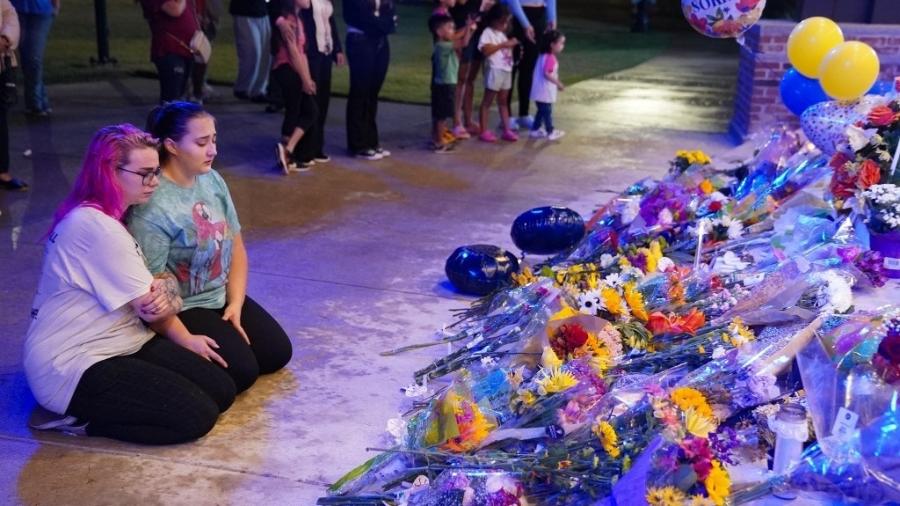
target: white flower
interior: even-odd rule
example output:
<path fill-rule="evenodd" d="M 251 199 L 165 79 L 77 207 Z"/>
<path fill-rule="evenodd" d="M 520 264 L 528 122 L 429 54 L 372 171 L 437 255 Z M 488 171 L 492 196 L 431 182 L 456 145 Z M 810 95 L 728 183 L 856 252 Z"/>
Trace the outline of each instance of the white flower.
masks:
<path fill-rule="evenodd" d="M 415 382 L 404 388 L 405 395 L 411 398 L 428 396 L 429 392 L 427 382 L 427 378 L 424 378 L 421 385 Z"/>
<path fill-rule="evenodd" d="M 657 271 L 662 272 L 666 272 L 670 268 L 675 266 L 675 262 L 667 257 L 661 257 L 657 263 Z"/>
<path fill-rule="evenodd" d="M 599 311 L 605 309 L 602 299 L 600 289 L 595 290 L 591 290 L 581 293 L 578 298 L 579 306 L 579 311 L 582 313 L 595 316 L 599 316 Z"/>
<path fill-rule="evenodd" d="M 852 307 L 853 301 L 852 289 L 849 282 L 842 276 L 833 270 L 829 270 L 816 275 L 813 279 L 824 282 L 824 286 L 820 287 L 820 295 L 824 298 L 821 311 L 828 313 L 834 312 L 839 313 L 844 313 Z"/>
<path fill-rule="evenodd" d="M 741 221 L 737 220 L 733 220 L 728 226 L 727 231 L 728 238 L 732 240 L 739 239 L 743 233 L 744 227 Z"/>
<path fill-rule="evenodd" d="M 480 362 L 481 362 L 482 366 L 486 367 L 490 367 L 496 364 L 497 363 L 496 359 L 492 356 L 486 356 L 481 358 Z"/>
<path fill-rule="evenodd" d="M 869 144 L 873 136 L 877 133 L 877 129 L 863 129 L 855 125 L 850 125 L 846 127 L 845 132 L 850 146 L 853 151 L 859 151 Z"/>
<path fill-rule="evenodd" d="M 713 267 L 713 272 L 717 274 L 729 274 L 743 270 L 750 264 L 740 259 L 733 251 L 727 251 L 721 256 L 716 258 Z"/>
<path fill-rule="evenodd" d="M 489 494 L 493 494 L 503 490 L 514 496 L 518 496 L 518 482 L 512 477 L 510 475 L 498 473 L 494 473 L 489 475 L 485 483 L 485 491 Z"/>
<path fill-rule="evenodd" d="M 407 433 L 407 422 L 401 417 L 388 419 L 387 423 L 386 432 L 390 434 L 393 437 L 395 444 L 400 445 L 404 444 Z"/>
<path fill-rule="evenodd" d="M 619 273 L 611 273 L 603 280 L 606 284 L 612 287 L 619 287 L 623 285 L 624 281 L 621 277 Z"/>
<path fill-rule="evenodd" d="M 716 360 L 721 358 L 725 356 L 727 354 L 726 353 L 725 349 L 721 346 L 716 346 L 713 351 L 712 355 L 712 359 Z"/>
<path fill-rule="evenodd" d="M 611 266 L 615 260 L 616 257 L 610 254 L 601 254 L 600 263 L 601 269 L 605 269 Z"/>
<path fill-rule="evenodd" d="M 624 206 L 621 211 L 620 216 L 621 216 L 622 224 L 629 224 L 636 219 L 639 214 L 640 208 L 640 199 L 632 197 L 627 199 Z"/>
<path fill-rule="evenodd" d="M 664 209 L 660 211 L 657 218 L 660 225 L 667 226 L 672 225 L 674 221 L 674 218 L 671 212 L 668 208 L 664 208 Z"/>

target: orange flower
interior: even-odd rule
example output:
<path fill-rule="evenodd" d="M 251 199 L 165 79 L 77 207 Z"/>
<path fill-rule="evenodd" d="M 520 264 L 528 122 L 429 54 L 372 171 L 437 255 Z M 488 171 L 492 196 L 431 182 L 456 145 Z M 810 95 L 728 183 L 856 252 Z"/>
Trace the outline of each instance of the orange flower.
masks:
<path fill-rule="evenodd" d="M 888 106 L 881 105 L 873 108 L 869 113 L 867 118 L 869 123 L 874 126 L 877 127 L 887 126 L 894 122 L 896 115 L 894 111 Z"/>
<path fill-rule="evenodd" d="M 647 325 L 648 330 L 654 335 L 658 335 L 668 333 L 677 333 L 675 334 L 687 333 L 693 335 L 698 329 L 704 325 L 706 321 L 705 316 L 700 310 L 693 308 L 686 316 L 678 316 L 673 313 L 666 315 L 660 312 L 655 312 L 650 314 Z"/>
<path fill-rule="evenodd" d="M 881 173 L 879 165 L 870 159 L 861 162 L 858 177 L 858 187 L 864 190 L 875 184 L 879 183 L 881 179 Z"/>

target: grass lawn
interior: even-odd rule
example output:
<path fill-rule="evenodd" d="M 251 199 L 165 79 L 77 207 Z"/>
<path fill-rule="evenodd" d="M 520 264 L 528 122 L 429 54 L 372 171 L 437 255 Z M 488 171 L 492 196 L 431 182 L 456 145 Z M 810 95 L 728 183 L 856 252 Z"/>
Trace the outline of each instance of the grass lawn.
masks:
<path fill-rule="evenodd" d="M 81 81 L 133 74 L 137 72 L 156 72 L 149 60 L 149 30 L 138 3 L 132 0 L 108 0 L 111 56 L 118 60 L 118 66 L 93 66 L 88 62 L 91 56 L 97 57 L 92 0 L 63 0 L 61 13 L 52 28 L 45 60 L 45 79 L 51 83 Z M 630 34 L 625 26 L 612 25 L 598 20 L 600 14 L 589 0 L 567 0 L 560 3 L 561 29 L 567 34 L 567 47 L 560 59 L 562 79 L 568 84 L 634 66 L 656 55 L 667 46 L 670 38 L 666 33 Z M 431 8 L 424 4 L 398 6 L 399 23 L 398 32 L 391 37 L 392 61 L 381 97 L 390 100 L 428 104 L 429 98 L 431 39 L 426 23 Z M 230 14 L 225 13 L 221 20 L 211 62 L 210 77 L 215 83 L 231 83 L 237 70 Z M 336 69 L 332 90 L 336 94 L 346 94 L 349 82 L 347 68 Z M 338 20 L 342 35 L 344 31 L 340 15 L 340 1 L 335 0 Z"/>

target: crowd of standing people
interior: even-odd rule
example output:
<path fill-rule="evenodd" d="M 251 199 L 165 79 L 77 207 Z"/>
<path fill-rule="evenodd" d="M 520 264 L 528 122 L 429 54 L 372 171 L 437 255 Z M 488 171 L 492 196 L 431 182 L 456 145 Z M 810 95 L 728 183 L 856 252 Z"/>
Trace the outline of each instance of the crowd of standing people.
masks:
<path fill-rule="evenodd" d="M 205 78 L 219 12 L 215 0 L 139 0 L 151 32 L 150 57 L 158 72 L 160 105 L 150 112 L 143 130 L 129 124 L 108 125 L 95 133 L 70 193 L 58 207 L 47 235 L 46 251 L 24 347 L 24 370 L 37 402 L 60 417 L 34 428 L 63 430 L 146 444 L 170 444 L 193 440 L 207 433 L 240 393 L 250 388 L 259 376 L 283 369 L 292 357 L 292 342 L 277 321 L 247 294 L 248 260 L 237 211 L 225 180 L 213 169 L 218 143 L 216 120 L 201 104 L 209 93 Z M 324 128 L 330 101 L 332 66 L 349 64 L 350 86 L 346 112 L 348 150 L 356 157 L 374 161 L 391 155 L 381 142 L 377 124 L 378 98 L 390 65 L 390 36 L 398 26 L 393 0 L 342 0 L 347 42 L 342 44 L 331 0 L 231 0 L 238 64 L 234 97 L 281 108 L 284 114 L 276 150 L 277 163 L 287 175 L 330 160 L 324 149 Z M 552 104 L 563 85 L 558 76 L 558 57 L 566 40 L 555 28 L 555 0 L 440 0 L 427 24 L 434 37 L 432 93 L 434 151 L 450 152 L 458 141 L 476 134 L 484 142 L 497 142 L 486 116 L 494 100 L 499 104 L 502 140 L 515 141 L 517 128 L 531 128 L 530 137 L 560 138 L 552 123 Z M 46 38 L 59 5 L 58 0 L 23 0 L 19 16 L 10 0 L 0 0 L 0 76 L 16 66 L 15 48 L 21 49 L 27 114 L 40 117 L 52 113 L 40 72 Z M 7 101 L 2 101 L 0 184 L 7 189 L 26 189 L 27 184 L 9 175 Z M 483 67 L 485 92 L 475 124 L 472 114 L 474 81 Z M 518 117 L 510 116 L 511 90 L 518 74 Z M 529 116 L 530 101 L 536 101 L 537 116 Z"/>

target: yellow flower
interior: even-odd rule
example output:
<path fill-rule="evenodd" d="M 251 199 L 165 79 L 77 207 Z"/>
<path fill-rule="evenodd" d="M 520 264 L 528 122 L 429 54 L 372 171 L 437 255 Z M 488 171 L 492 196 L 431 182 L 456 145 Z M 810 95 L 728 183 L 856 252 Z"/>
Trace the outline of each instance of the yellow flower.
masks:
<path fill-rule="evenodd" d="M 629 282 L 624 285 L 624 298 L 633 315 L 640 321 L 645 322 L 648 320 L 648 313 L 646 309 L 642 294 L 637 290 L 634 282 Z"/>
<path fill-rule="evenodd" d="M 688 506 L 715 506 L 714 502 L 708 498 L 698 494 L 690 497 L 688 502 Z"/>
<path fill-rule="evenodd" d="M 615 289 L 605 285 L 600 291 L 602 300 L 607 311 L 616 316 L 621 316 L 626 314 L 626 310 L 621 297 Z"/>
<path fill-rule="evenodd" d="M 702 165 L 711 164 L 711 159 L 702 150 L 698 150 L 690 151 L 681 150 L 676 153 L 677 157 L 686 159 L 689 164 L 693 165 L 695 164 Z"/>
<path fill-rule="evenodd" d="M 672 486 L 668 486 L 660 488 L 649 488 L 645 498 L 649 506 L 681 506 L 686 499 L 684 492 Z"/>
<path fill-rule="evenodd" d="M 563 360 L 560 359 L 552 348 L 548 346 L 545 346 L 542 353 L 541 358 L 541 363 L 542 367 L 548 370 L 556 369 L 563 365 Z"/>
<path fill-rule="evenodd" d="M 597 436 L 600 441 L 604 451 L 612 458 L 618 458 L 621 452 L 618 447 L 618 438 L 614 428 L 606 421 L 600 421 L 598 416 L 598 422 L 592 428 L 592 432 Z"/>
<path fill-rule="evenodd" d="M 703 394 L 698 390 L 688 387 L 681 387 L 676 389 L 671 393 L 670 397 L 675 404 L 683 411 L 693 408 L 696 413 L 700 415 L 711 419 L 714 418 L 712 410 Z"/>
<path fill-rule="evenodd" d="M 714 190 L 712 183 L 709 179 L 705 179 L 700 183 L 699 188 L 703 194 L 711 194 Z"/>
<path fill-rule="evenodd" d="M 622 469 L 623 473 L 629 471 L 631 468 L 632 464 L 632 460 L 630 456 L 631 455 L 626 455 L 623 459 L 622 465 Z"/>
<path fill-rule="evenodd" d="M 475 449 L 490 433 L 497 426 L 486 418 L 477 404 L 462 397 L 451 391 L 444 402 L 451 404 L 458 425 L 459 435 L 448 440 L 444 443 L 444 447 L 454 452 L 465 452 Z"/>
<path fill-rule="evenodd" d="M 620 255 L 618 259 L 618 264 L 621 269 L 624 269 L 632 266 L 632 265 L 628 259 L 623 255 Z"/>
<path fill-rule="evenodd" d="M 578 384 L 578 381 L 571 372 L 564 371 L 559 368 L 551 368 L 549 373 L 545 377 L 538 381 L 538 385 L 543 392 L 549 394 L 561 392 L 569 389 Z"/>
<path fill-rule="evenodd" d="M 698 345 L 698 349 L 697 350 L 699 355 L 705 355 L 706 351 L 704 346 L 702 345 Z"/>
<path fill-rule="evenodd" d="M 685 421 L 685 429 L 694 436 L 705 438 L 716 429 L 716 422 L 711 418 L 701 415 L 693 408 L 690 408 L 684 411 Z"/>
<path fill-rule="evenodd" d="M 529 391 L 530 390 L 526 390 L 521 393 L 519 397 L 524 405 L 529 406 L 533 405 L 537 399 L 533 392 Z"/>
<path fill-rule="evenodd" d="M 598 288 L 599 284 L 599 276 L 597 272 L 593 272 L 588 276 L 587 281 L 587 285 L 590 290 L 594 290 Z"/>
<path fill-rule="evenodd" d="M 723 506 L 730 493 L 731 481 L 727 472 L 718 461 L 713 461 L 711 470 L 704 484 L 709 498 L 717 506 Z"/>
<path fill-rule="evenodd" d="M 522 268 L 521 272 L 517 274 L 513 274 L 512 277 L 513 280 L 517 286 L 524 286 L 532 283 L 538 280 L 537 279 L 530 268 L 526 266 Z"/>
<path fill-rule="evenodd" d="M 729 325 L 728 328 L 727 340 L 723 335 L 723 341 L 732 344 L 736 347 L 740 347 L 756 339 L 756 337 L 751 329 L 745 325 L 740 317 L 735 317 Z"/>

